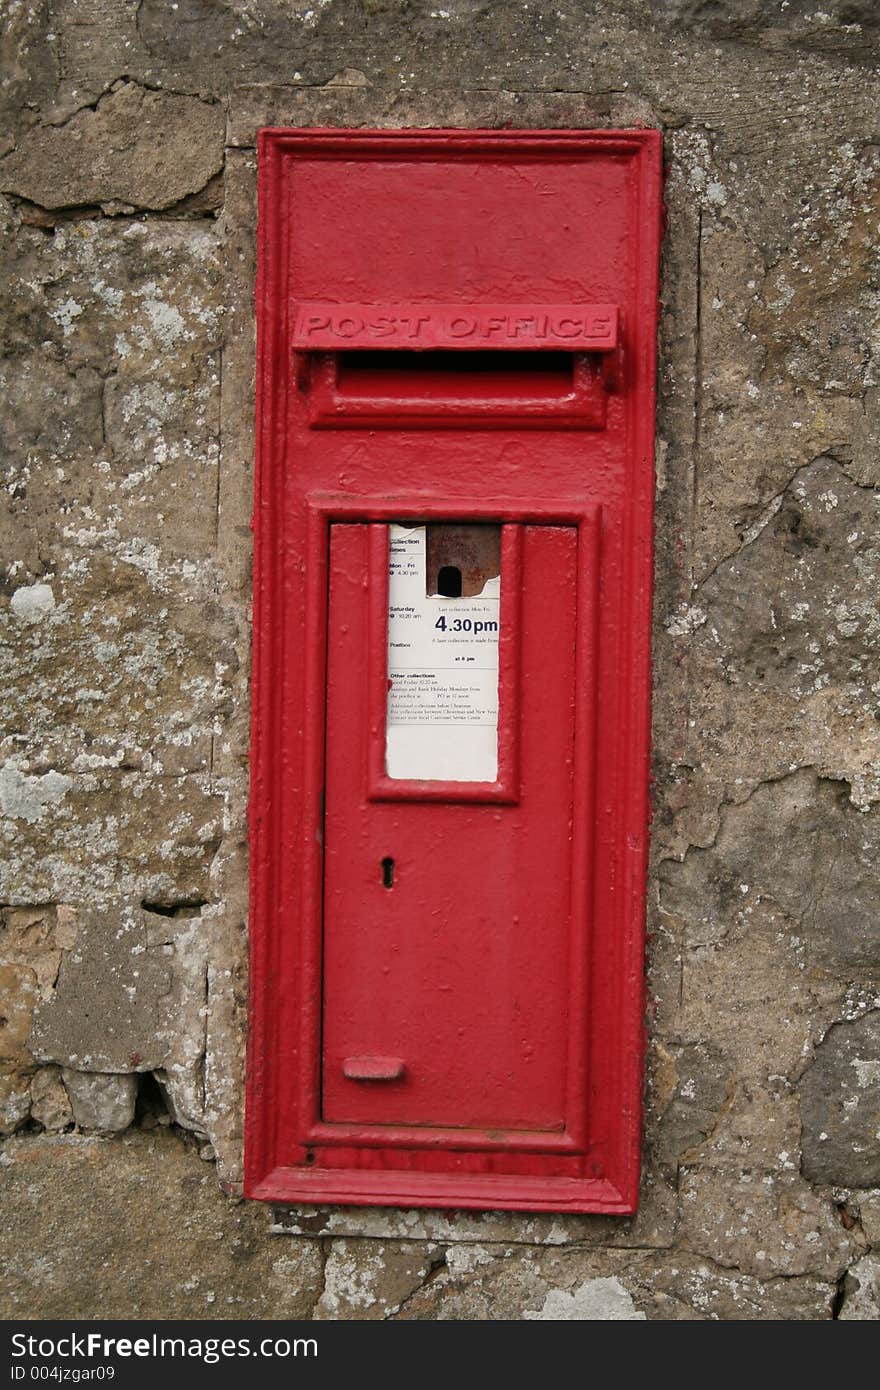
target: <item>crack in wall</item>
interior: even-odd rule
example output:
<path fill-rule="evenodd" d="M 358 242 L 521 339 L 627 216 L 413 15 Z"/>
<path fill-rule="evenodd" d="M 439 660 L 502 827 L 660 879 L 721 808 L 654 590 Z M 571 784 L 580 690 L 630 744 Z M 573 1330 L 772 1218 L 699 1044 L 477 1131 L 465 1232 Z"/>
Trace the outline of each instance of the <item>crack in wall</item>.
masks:
<path fill-rule="evenodd" d="M 699 208 L 697 218 L 695 282 L 694 375 L 694 416 L 692 446 L 692 467 L 690 513 L 690 547 L 689 573 L 691 594 L 697 590 L 693 549 L 698 528 L 700 503 L 700 479 L 704 380 L 702 303 L 703 297 L 702 243 L 703 233 L 703 210 Z"/>
<path fill-rule="evenodd" d="M 416 1286 L 395 1308 L 387 1310 L 384 1315 L 384 1320 L 395 1320 L 399 1318 L 401 1313 L 410 1305 L 417 1296 L 425 1291 L 448 1268 L 447 1259 L 447 1254 L 445 1250 L 430 1259 L 428 1268 L 426 1273 Z"/>
<path fill-rule="evenodd" d="M 777 514 L 789 492 L 802 474 L 826 460 L 834 464 L 845 477 L 855 486 L 863 488 L 866 492 L 873 492 L 877 490 L 873 485 L 860 483 L 850 475 L 844 463 L 830 450 L 823 451 L 798 465 L 791 473 L 782 486 L 765 502 L 759 515 L 746 529 L 740 544 L 733 550 L 719 558 L 692 586 L 694 595 L 718 572 L 737 559 L 760 537 Z"/>

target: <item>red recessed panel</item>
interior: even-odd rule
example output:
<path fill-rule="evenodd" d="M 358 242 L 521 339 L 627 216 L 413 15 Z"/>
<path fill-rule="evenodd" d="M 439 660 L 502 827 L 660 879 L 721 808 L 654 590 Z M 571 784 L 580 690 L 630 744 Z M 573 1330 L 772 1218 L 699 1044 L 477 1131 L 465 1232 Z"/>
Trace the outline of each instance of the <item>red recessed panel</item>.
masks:
<path fill-rule="evenodd" d="M 518 709 L 501 717 L 518 719 L 521 750 L 516 799 L 503 805 L 370 799 L 363 771 L 363 752 L 368 742 L 370 610 L 363 577 L 369 573 L 369 526 L 333 524 L 330 533 L 326 770 L 322 1117 L 327 1122 L 561 1132 L 565 1128 L 570 972 L 575 638 L 577 623 L 577 530 L 573 527 L 524 527 L 521 570 L 520 668 L 534 674 L 524 683 Z M 392 1056 L 401 1060 L 400 1073 L 381 1082 L 347 1077 L 346 1060 L 366 1056 Z"/>
<path fill-rule="evenodd" d="M 265 1200 L 627 1212 L 637 1195 L 642 1042 L 642 920 L 646 847 L 654 351 L 660 199 L 660 137 L 654 132 L 415 132 L 264 131 L 260 143 L 259 373 L 252 800 L 252 956 L 246 1163 L 248 1194 Z M 483 589 L 449 546 L 476 531 L 500 553 Z M 425 536 L 444 534 L 443 561 L 426 562 Z"/>

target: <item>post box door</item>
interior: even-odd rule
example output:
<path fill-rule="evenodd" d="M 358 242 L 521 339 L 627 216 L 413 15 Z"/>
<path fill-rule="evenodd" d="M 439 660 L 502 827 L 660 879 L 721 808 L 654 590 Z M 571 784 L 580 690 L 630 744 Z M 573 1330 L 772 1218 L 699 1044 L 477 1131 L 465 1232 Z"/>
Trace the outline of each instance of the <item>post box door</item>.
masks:
<path fill-rule="evenodd" d="M 327 682 L 322 1113 L 325 1122 L 471 1128 L 498 1131 L 562 1131 L 566 1121 L 566 1074 L 570 1022 L 573 775 L 575 731 L 578 535 L 576 526 L 512 526 L 503 529 L 519 533 L 503 552 L 519 559 L 510 575 L 502 562 L 501 591 L 513 584 L 520 590 L 504 607 L 504 619 L 520 630 L 504 633 L 509 649 L 516 649 L 520 688 L 500 704 L 497 737 L 519 746 L 517 777 L 506 802 L 422 800 L 426 783 L 400 766 L 396 800 L 371 799 L 369 782 L 370 706 L 368 683 L 386 634 L 371 623 L 370 556 L 383 525 L 332 524 L 330 530 Z M 449 662 L 468 661 L 468 642 L 454 640 L 456 598 L 435 601 L 441 625 L 440 670 L 416 678 L 443 680 Z M 469 711 L 442 710 L 425 737 L 453 745 L 467 736 Z M 476 798 L 493 783 L 461 782 Z"/>

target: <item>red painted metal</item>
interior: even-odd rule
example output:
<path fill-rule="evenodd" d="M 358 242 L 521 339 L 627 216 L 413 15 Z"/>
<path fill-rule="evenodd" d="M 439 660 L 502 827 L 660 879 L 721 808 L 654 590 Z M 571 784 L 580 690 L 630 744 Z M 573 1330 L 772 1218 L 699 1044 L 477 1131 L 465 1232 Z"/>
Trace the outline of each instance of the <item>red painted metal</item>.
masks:
<path fill-rule="evenodd" d="M 566 1130 L 565 1059 L 569 1023 L 584 1005 L 569 995 L 569 958 L 574 734 L 574 679 L 578 537 L 575 527 L 525 527 L 521 587 L 522 683 L 520 776 L 509 805 L 499 813 L 475 800 L 455 806 L 455 787 L 487 784 L 453 784 L 425 806 L 422 783 L 403 783 L 410 800 L 370 805 L 364 778 L 353 775 L 369 742 L 370 726 L 384 725 L 384 692 L 379 710 L 364 701 L 364 682 L 351 677 L 368 666 L 370 650 L 384 652 L 384 628 L 371 630 L 364 576 L 369 573 L 369 526 L 331 526 L 326 779 L 324 918 L 324 1049 L 322 1111 L 325 1122 L 374 1126 L 386 1124 L 493 1130 Z M 355 1050 L 386 1052 L 393 1044 L 408 1066 L 396 1086 L 369 1090 L 348 1085 L 341 1060 Z M 385 889 L 379 865 L 389 855 L 396 864 L 394 888 Z"/>
<path fill-rule="evenodd" d="M 246 1147 L 247 1194 L 264 1200 L 610 1212 L 634 1211 L 637 1198 L 643 1039 L 642 924 L 646 848 L 654 370 L 660 201 L 660 136 L 655 132 L 401 132 L 263 131 L 260 144 L 259 364 L 253 721 L 251 1019 Z M 501 523 L 498 772 L 494 782 L 390 778 L 385 771 L 389 524 Z"/>
<path fill-rule="evenodd" d="M 402 1059 L 376 1056 L 345 1057 L 342 1067 L 343 1074 L 346 1079 L 366 1082 L 383 1081 L 397 1081 L 404 1077 L 406 1065 Z"/>
<path fill-rule="evenodd" d="M 356 349 L 405 350 L 451 349 L 458 350 L 563 350 L 572 352 L 611 351 L 618 345 L 618 309 L 616 305 L 553 304 L 450 304 L 444 305 L 417 303 L 374 305 L 333 303 L 307 303 L 298 307 L 292 338 L 294 349 L 336 352 Z"/>
<path fill-rule="evenodd" d="M 602 429 L 605 425 L 609 372 L 608 363 L 614 360 L 613 349 L 603 353 L 557 354 L 563 363 L 547 369 L 548 353 L 525 354 L 499 353 L 475 373 L 472 368 L 476 353 L 460 352 L 458 370 L 450 368 L 450 354 L 415 353 L 404 369 L 403 354 L 376 352 L 365 361 L 352 352 L 297 354 L 296 379 L 307 401 L 309 425 L 322 428 L 427 429 L 474 426 L 520 430 L 540 428 Z"/>

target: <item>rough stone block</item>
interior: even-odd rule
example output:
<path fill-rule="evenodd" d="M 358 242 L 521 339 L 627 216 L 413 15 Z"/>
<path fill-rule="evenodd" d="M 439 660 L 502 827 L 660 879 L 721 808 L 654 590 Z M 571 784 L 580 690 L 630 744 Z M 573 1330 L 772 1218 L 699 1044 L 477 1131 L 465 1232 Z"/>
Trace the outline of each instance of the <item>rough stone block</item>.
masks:
<path fill-rule="evenodd" d="M 31 1118 L 42 1126 L 48 1132 L 62 1131 L 74 1122 L 74 1116 L 68 1092 L 64 1085 L 60 1068 L 48 1066 L 39 1069 L 34 1076 L 30 1086 L 31 1098 Z"/>
<path fill-rule="evenodd" d="M 27 1048 L 33 1009 L 39 995 L 33 971 L 28 966 L 11 963 L 0 963 L 0 1134 L 13 1132 L 28 1119 L 30 1108 L 29 1085 L 36 1066 Z"/>
<path fill-rule="evenodd" d="M 435 1247 L 396 1241 L 387 1244 L 381 1241 L 340 1239 L 332 1242 L 325 1266 L 323 1291 L 315 1309 L 314 1317 L 319 1320 L 380 1320 L 393 1316 L 424 1281 L 435 1264 L 443 1262 Z"/>
<path fill-rule="evenodd" d="M 859 1231 L 845 1229 L 830 1198 L 818 1195 L 799 1177 L 757 1172 L 696 1168 L 683 1171 L 680 1187 L 682 1208 L 681 1237 L 683 1248 L 720 1266 L 738 1270 L 762 1280 L 808 1275 L 833 1285 L 853 1258 L 865 1247 Z"/>
<path fill-rule="evenodd" d="M 815 1055 L 800 1084 L 803 1131 L 804 1172 L 812 1181 L 848 1187 L 871 1187 L 880 1183 L 880 1148 L 876 1139 L 880 1130 L 880 1010 L 874 1010 L 857 1019 L 834 1024 L 815 1051 Z"/>
<path fill-rule="evenodd" d="M 880 1320 L 880 1256 L 873 1254 L 867 1254 L 847 1271 L 844 1283 L 844 1295 L 842 1305 L 838 1316 L 840 1320 Z"/>
<path fill-rule="evenodd" d="M 20 817 L 0 817 L 0 841 L 4 856 L 0 869 L 0 893 L 11 902 L 58 901 L 92 903 L 108 910 L 119 909 L 119 897 L 168 908 L 197 907 L 211 898 L 211 870 L 220 834 L 222 801 L 208 786 L 208 779 L 190 776 L 168 778 L 110 768 L 74 776 L 54 804 L 44 806 L 33 824 Z M 163 825 L 162 839 L 145 833 L 146 826 Z M 28 778 L 46 775 L 27 772 Z"/>
<path fill-rule="evenodd" d="M 0 161 L 0 188 L 50 209 L 97 204 L 130 211 L 136 208 L 164 209 L 202 188 L 222 168 L 224 123 L 221 107 L 191 97 L 148 90 L 133 83 L 123 83 L 101 99 L 93 110 L 82 110 L 61 126 L 39 126 L 23 136 L 16 150 Z"/>
<path fill-rule="evenodd" d="M 859 1218 L 866 1239 L 871 1246 L 880 1246 L 880 1191 L 875 1191 L 862 1194 L 858 1200 Z"/>
<path fill-rule="evenodd" d="M 800 1109 L 796 1089 L 784 1076 L 771 1076 L 764 1085 L 750 1078 L 736 1079 L 712 1130 L 703 1144 L 698 1144 L 685 1155 L 685 1161 L 701 1166 L 717 1166 L 732 1171 L 738 1167 L 791 1175 L 800 1171 L 801 1149 L 800 1143 L 801 1125 Z"/>
<path fill-rule="evenodd" d="M 745 897 L 720 941 L 695 946 L 685 953 L 683 966 L 682 1031 L 686 1037 L 704 1041 L 720 1049 L 731 1062 L 736 1075 L 752 1084 L 768 1085 L 772 1076 L 796 1079 L 813 1042 L 818 1039 L 844 997 L 844 987 L 822 974 L 809 975 L 804 965 L 802 944 L 789 920 L 765 906 L 757 895 L 749 902 Z"/>
<path fill-rule="evenodd" d="M 79 913 L 76 946 L 65 954 L 54 993 L 36 1012 L 30 1046 L 35 1057 L 84 1072 L 118 1073 L 156 1070 L 176 1059 L 188 1040 L 198 1050 L 204 1039 L 204 1023 L 197 1018 L 205 997 L 205 941 L 199 917 L 170 916 L 124 906 L 115 911 Z"/>
<path fill-rule="evenodd" d="M 715 843 L 707 850 L 690 850 L 682 864 L 667 862 L 660 867 L 662 909 L 682 925 L 686 941 L 695 946 L 715 943 L 726 937 L 733 925 L 754 911 L 756 902 L 775 905 L 797 928 L 812 963 L 848 979 L 857 971 L 870 980 L 879 969 L 876 926 L 880 897 L 875 867 L 880 851 L 880 815 L 859 813 L 851 804 L 845 784 L 817 778 L 810 769 L 759 786 L 744 803 L 724 809 Z"/>
<path fill-rule="evenodd" d="M 689 712 L 700 741 L 703 763 L 710 761 L 717 779 L 726 781 L 731 799 L 742 799 L 738 790 L 805 765 L 850 783 L 852 802 L 865 809 L 880 795 L 880 745 L 875 678 L 880 632 L 877 595 L 880 554 L 876 541 L 880 494 L 855 484 L 837 458 L 862 414 L 859 398 L 841 397 L 854 407 L 853 419 L 840 422 L 838 442 L 811 446 L 819 455 L 786 462 L 788 472 L 762 503 L 742 512 L 738 547 L 728 560 L 715 559 L 713 571 L 700 586 L 690 611 L 692 630 L 687 650 L 694 695 Z M 742 738 L 743 711 L 748 710 L 753 732 L 748 740 Z M 825 446 L 836 456 L 820 455 Z"/>
<path fill-rule="evenodd" d="M 4 153 L 14 146 L 16 136 L 35 122 L 35 110 L 54 83 L 57 58 L 57 34 L 47 5 L 38 2 L 7 6 L 0 34 L 0 62 L 4 75 L 0 96 L 0 150 Z"/>
<path fill-rule="evenodd" d="M 471 1245 L 451 1247 L 421 1288 L 410 1296 L 398 1315 L 405 1320 L 642 1320 L 647 1316 L 643 1300 L 634 1298 L 632 1282 L 624 1275 L 621 1256 L 604 1252 L 561 1251 L 550 1253 L 527 1247 Z"/>
<path fill-rule="evenodd" d="M 226 288 L 220 272 L 217 228 L 208 221 L 160 222 L 83 220 L 58 226 L 50 239 L 8 220 L 0 230 L 8 272 L 0 292 L 7 327 L 0 376 L 7 404 L 2 428 L 11 479 L 0 518 L 6 564 L 17 583 L 62 572 L 85 551 L 106 550 L 137 557 L 156 577 L 195 576 L 195 562 L 214 552 L 219 454 L 219 369 Z"/>
<path fill-rule="evenodd" d="M 658 1042 L 653 1051 L 654 1069 L 660 1118 L 653 1135 L 653 1147 L 661 1163 L 673 1165 L 690 1150 L 699 1146 L 716 1127 L 719 1112 L 729 1093 L 731 1085 L 731 1069 L 722 1054 L 711 1046 L 699 1044 L 666 1046 Z"/>
<path fill-rule="evenodd" d="M 654 1300 L 656 1311 L 654 1316 L 666 1319 L 692 1318 L 712 1320 L 828 1320 L 832 1318 L 837 1291 L 835 1283 L 809 1276 L 762 1279 L 735 1268 L 727 1268 L 678 1250 L 660 1258 L 646 1256 L 638 1259 L 627 1272 L 637 1287 Z"/>
<path fill-rule="evenodd" d="M 70 944 L 69 921 L 63 907 L 15 908 L 0 909 L 0 1133 L 13 1132 L 28 1120 L 39 1074 L 29 1044 L 33 1013 L 39 1003 L 51 997 L 60 965 L 63 944 Z"/>
<path fill-rule="evenodd" d="M 0 964 L 0 999 L 2 1006 L 0 1013 L 0 1062 L 13 1062 L 26 1055 L 26 1044 L 30 1030 L 32 1013 L 37 997 L 36 983 L 32 970 L 25 966 L 10 964 Z"/>
<path fill-rule="evenodd" d="M 82 1129 L 104 1133 L 112 1133 L 124 1130 L 133 1122 L 138 1085 L 137 1076 L 78 1071 L 65 1067 L 60 1072 L 68 1094 L 77 1126 Z"/>
<path fill-rule="evenodd" d="M 0 1135 L 12 1134 L 26 1122 L 29 1116 L 31 1103 L 30 1088 L 30 1079 L 33 1069 L 23 1062 L 14 1063 L 0 1062 Z"/>
<path fill-rule="evenodd" d="M 724 1269 L 679 1250 L 674 1252 L 542 1251 L 527 1248 L 472 1245 L 446 1248 L 446 1265 L 438 1263 L 420 1288 L 407 1300 L 397 1316 L 405 1320 L 799 1320 L 831 1318 L 836 1285 L 810 1277 L 760 1279 L 737 1269 Z"/>

